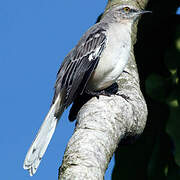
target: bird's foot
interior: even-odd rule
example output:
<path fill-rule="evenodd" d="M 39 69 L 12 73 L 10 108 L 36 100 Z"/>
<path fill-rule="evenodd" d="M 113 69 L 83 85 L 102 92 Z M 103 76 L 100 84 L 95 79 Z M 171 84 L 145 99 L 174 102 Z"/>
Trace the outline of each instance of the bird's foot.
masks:
<path fill-rule="evenodd" d="M 98 98 L 96 99 L 99 99 L 99 96 L 102 95 L 106 96 L 110 96 L 113 94 L 104 90 L 98 91 L 94 91 L 86 90 L 86 92 L 87 94 Z"/>
<path fill-rule="evenodd" d="M 99 100 L 99 96 L 102 95 L 110 97 L 112 95 L 116 95 L 116 94 L 118 91 L 118 87 L 117 83 L 112 84 L 110 87 L 109 87 L 103 90 L 98 91 L 94 91 L 86 90 L 86 93 L 89 95 L 97 97 Z"/>

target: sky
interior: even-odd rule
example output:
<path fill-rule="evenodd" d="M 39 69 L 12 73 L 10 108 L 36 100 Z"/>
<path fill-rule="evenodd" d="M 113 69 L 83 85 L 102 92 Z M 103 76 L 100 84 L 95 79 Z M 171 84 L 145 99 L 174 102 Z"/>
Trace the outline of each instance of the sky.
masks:
<path fill-rule="evenodd" d="M 93 0 L 89 1 L 79 0 L 74 1 L 60 0 L 1 0 L 0 3 L 0 90 L 0 116 L 1 120 L 0 141 L 0 157 L 1 161 L 0 166 L 1 171 L 0 175 L 0 179 L 4 179 L 11 180 L 15 179 L 22 180 L 28 180 L 57 179 L 58 169 L 61 164 L 66 145 L 74 130 L 75 123 L 70 123 L 67 118 L 68 114 L 68 109 L 63 115 L 59 123 L 55 133 L 36 174 L 31 178 L 28 173 L 23 168 L 23 163 L 26 153 L 32 142 L 50 106 L 54 90 L 53 89 L 57 72 L 62 61 L 67 54 L 76 44 L 81 36 L 89 27 L 95 23 L 97 17 L 104 9 L 107 1 L 103 0 Z M 114 157 L 105 175 L 105 179 L 109 180 L 114 162 Z"/>
<path fill-rule="evenodd" d="M 176 12 L 179 16 L 180 14 L 180 7 L 179 7 Z"/>

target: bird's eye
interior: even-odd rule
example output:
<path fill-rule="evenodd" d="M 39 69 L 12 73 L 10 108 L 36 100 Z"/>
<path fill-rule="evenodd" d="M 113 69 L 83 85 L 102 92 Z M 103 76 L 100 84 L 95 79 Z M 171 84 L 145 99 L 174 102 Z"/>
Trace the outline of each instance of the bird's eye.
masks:
<path fill-rule="evenodd" d="M 125 13 L 126 11 L 126 13 L 130 11 L 130 8 L 129 7 L 124 7 L 123 9 Z"/>

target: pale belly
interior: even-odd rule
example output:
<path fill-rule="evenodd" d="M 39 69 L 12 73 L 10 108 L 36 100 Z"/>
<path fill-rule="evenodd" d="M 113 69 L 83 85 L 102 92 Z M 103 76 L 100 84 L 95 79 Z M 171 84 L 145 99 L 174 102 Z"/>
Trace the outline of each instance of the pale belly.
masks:
<path fill-rule="evenodd" d="M 87 89 L 92 91 L 101 90 L 106 88 L 110 86 L 114 83 L 115 83 L 124 69 L 128 61 L 130 54 L 130 50 L 131 42 L 129 41 L 130 42 L 119 40 L 118 38 L 116 39 L 111 39 L 111 41 L 107 43 L 107 45 L 102 54 L 99 62 L 96 69 L 95 70 L 90 79 L 87 86 Z M 111 42 L 114 41 L 116 42 Z"/>

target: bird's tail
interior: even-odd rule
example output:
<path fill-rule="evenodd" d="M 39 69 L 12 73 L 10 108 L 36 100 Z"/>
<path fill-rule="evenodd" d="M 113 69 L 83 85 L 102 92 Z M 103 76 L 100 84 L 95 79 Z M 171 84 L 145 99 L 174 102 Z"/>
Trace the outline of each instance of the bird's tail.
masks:
<path fill-rule="evenodd" d="M 64 110 L 62 106 L 61 105 L 61 99 L 60 95 L 59 95 L 54 103 L 51 107 L 47 115 L 36 136 L 36 137 L 28 151 L 26 156 L 24 162 L 23 168 L 28 170 L 30 174 L 30 176 L 33 176 L 35 173 L 46 150 L 51 139 L 54 133 L 58 120 L 63 112 Z M 58 118 L 54 115 L 57 113 L 57 108 L 58 110 Z"/>

